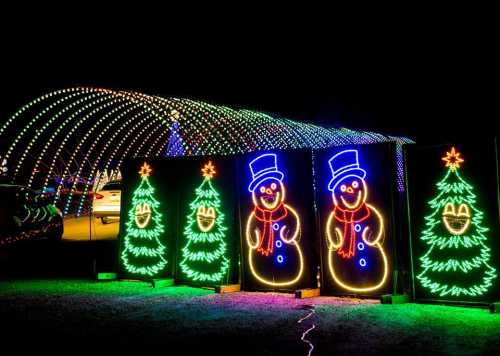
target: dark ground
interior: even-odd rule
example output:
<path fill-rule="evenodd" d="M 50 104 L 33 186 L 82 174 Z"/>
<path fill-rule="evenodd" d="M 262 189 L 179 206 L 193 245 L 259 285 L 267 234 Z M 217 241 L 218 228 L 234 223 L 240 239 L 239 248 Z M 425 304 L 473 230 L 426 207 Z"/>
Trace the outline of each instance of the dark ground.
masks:
<path fill-rule="evenodd" d="M 168 354 L 175 349 L 181 354 L 204 352 L 223 354 L 273 354 L 306 355 L 310 347 L 300 340 L 303 332 L 315 325 L 307 336 L 314 345 L 313 355 L 326 354 L 371 354 L 402 353 L 406 355 L 441 354 L 497 354 L 500 349 L 500 314 L 491 314 L 485 309 L 414 304 L 382 305 L 375 301 L 328 297 L 300 300 L 286 294 L 245 292 L 223 295 L 218 295 L 209 290 L 179 286 L 155 289 L 143 282 L 96 282 L 85 280 L 19 280 L 0 282 L 0 318 L 3 329 L 2 340 L 8 344 L 17 344 L 18 351 L 34 347 L 39 354 L 43 350 L 68 352 L 81 351 L 93 353 L 97 350 L 129 351 L 134 347 L 140 347 L 144 353 L 150 353 L 158 345 L 161 353 Z M 297 320 L 308 315 L 312 305 L 316 312 L 299 325 Z"/>

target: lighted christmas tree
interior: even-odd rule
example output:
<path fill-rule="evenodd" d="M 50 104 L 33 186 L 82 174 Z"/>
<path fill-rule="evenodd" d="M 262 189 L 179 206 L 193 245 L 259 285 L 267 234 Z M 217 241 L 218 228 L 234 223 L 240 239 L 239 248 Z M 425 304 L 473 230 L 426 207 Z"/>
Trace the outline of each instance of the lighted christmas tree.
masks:
<path fill-rule="evenodd" d="M 165 256 L 166 247 L 159 240 L 164 231 L 164 227 L 162 223 L 162 215 L 158 211 L 160 204 L 154 197 L 155 190 L 151 185 L 148 178 L 152 170 L 148 164 L 144 163 L 139 172 L 141 177 L 141 181 L 137 189 L 134 191 L 132 199 L 132 207 L 129 211 L 126 226 L 126 234 L 124 238 L 124 247 L 121 256 L 126 270 L 131 273 L 141 275 L 153 276 L 163 270 L 167 263 Z"/>
<path fill-rule="evenodd" d="M 202 170 L 204 179 L 200 186 L 195 190 L 196 196 L 193 202 L 189 204 L 190 209 L 190 213 L 187 218 L 187 222 L 184 232 L 187 242 L 186 246 L 182 249 L 183 259 L 180 264 L 182 272 L 192 281 L 207 282 L 221 282 L 228 271 L 229 265 L 229 261 L 226 255 L 227 245 L 225 241 L 227 228 L 224 224 L 225 216 L 220 210 L 221 202 L 219 198 L 219 194 L 214 188 L 211 181 L 215 173 L 214 165 L 209 161 Z"/>
<path fill-rule="evenodd" d="M 426 227 L 419 238 L 429 246 L 429 250 L 420 258 L 422 271 L 417 277 L 423 287 L 429 290 L 433 295 L 455 297 L 465 296 L 472 297 L 484 295 L 492 287 L 493 281 L 496 277 L 496 270 L 489 263 L 491 255 L 490 248 L 486 245 L 488 228 L 483 225 L 483 213 L 476 206 L 476 197 L 473 186 L 466 182 L 460 175 L 458 171 L 463 160 L 453 147 L 443 159 L 448 169 L 444 178 L 437 183 L 438 195 L 428 203 L 432 210 L 431 214 L 425 217 Z"/>

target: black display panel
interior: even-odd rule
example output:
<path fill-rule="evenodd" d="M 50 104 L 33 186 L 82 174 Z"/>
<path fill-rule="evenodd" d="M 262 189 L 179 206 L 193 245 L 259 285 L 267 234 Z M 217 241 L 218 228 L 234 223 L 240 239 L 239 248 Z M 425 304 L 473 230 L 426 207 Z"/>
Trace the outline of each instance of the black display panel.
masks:
<path fill-rule="evenodd" d="M 490 142 L 481 146 L 462 143 L 422 147 L 408 147 L 406 151 L 408 195 L 413 268 L 413 282 L 415 298 L 421 300 L 467 303 L 486 303 L 499 300 L 500 293 L 497 268 L 500 256 L 498 196 L 498 167 L 494 143 Z"/>
<path fill-rule="evenodd" d="M 124 278 L 150 280 L 156 278 L 169 278 L 173 277 L 175 269 L 177 218 L 178 211 L 177 207 L 178 193 L 172 188 L 177 180 L 171 173 L 174 160 L 155 160 L 133 159 L 124 161 L 122 174 L 118 268 L 119 277 Z"/>
<path fill-rule="evenodd" d="M 395 192 L 395 147 L 391 144 L 374 144 L 370 145 L 343 146 L 313 151 L 314 159 L 316 204 L 318 211 L 318 233 L 321 237 L 322 277 L 322 293 L 340 295 L 378 296 L 392 291 L 392 280 L 393 262 L 395 258 L 394 241 L 394 222 L 393 211 Z"/>
<path fill-rule="evenodd" d="M 264 151 L 248 154 L 239 160 L 238 173 L 238 182 L 240 198 L 240 210 L 243 274 L 243 288 L 247 290 L 292 290 L 316 286 L 316 272 L 319 265 L 315 248 L 314 213 L 311 152 L 306 150 L 284 152 L 276 151 Z"/>
<path fill-rule="evenodd" d="M 237 201 L 235 169 L 235 157 L 202 156 L 204 157 L 184 157 L 149 160 L 137 159 L 126 161 L 123 170 L 120 233 L 120 245 L 119 269 L 121 278 L 147 279 L 175 277 L 177 283 L 205 286 L 237 283 L 239 278 L 239 256 L 240 240 Z M 148 177 L 141 177 L 139 173 L 145 162 L 151 171 Z M 140 187 L 145 187 L 146 191 L 142 192 Z"/>
<path fill-rule="evenodd" d="M 227 157 L 205 156 L 203 157 L 186 157 L 181 159 L 177 167 L 176 174 L 179 183 L 174 187 L 179 195 L 179 206 L 177 238 L 178 242 L 177 246 L 176 280 L 180 283 L 195 285 L 210 286 L 238 283 L 239 279 L 240 242 L 235 171 L 236 172 L 235 157 Z"/>

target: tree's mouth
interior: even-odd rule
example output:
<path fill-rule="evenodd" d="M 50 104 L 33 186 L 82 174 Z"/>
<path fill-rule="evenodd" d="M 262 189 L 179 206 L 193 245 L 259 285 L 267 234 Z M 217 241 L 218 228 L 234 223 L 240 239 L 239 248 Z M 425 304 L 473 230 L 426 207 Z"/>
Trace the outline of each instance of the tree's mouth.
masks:
<path fill-rule="evenodd" d="M 458 216 L 449 214 L 445 214 L 444 216 L 443 214 L 443 221 L 445 225 L 449 232 L 455 235 L 460 235 L 464 233 L 468 228 L 470 224 L 470 217 L 466 216 Z"/>
<path fill-rule="evenodd" d="M 149 222 L 151 215 L 149 212 L 144 212 L 146 213 L 136 213 L 135 218 L 137 226 L 138 226 L 141 228 L 143 228 L 147 226 Z"/>
<path fill-rule="evenodd" d="M 201 231 L 206 232 L 207 232 L 211 230 L 215 223 L 215 217 L 209 216 L 197 215 L 197 222 L 199 227 Z"/>

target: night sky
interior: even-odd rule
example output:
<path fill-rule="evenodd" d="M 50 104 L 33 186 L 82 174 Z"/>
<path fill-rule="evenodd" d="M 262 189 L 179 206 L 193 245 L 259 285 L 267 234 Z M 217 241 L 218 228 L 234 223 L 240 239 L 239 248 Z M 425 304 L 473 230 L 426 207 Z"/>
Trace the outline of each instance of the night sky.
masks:
<path fill-rule="evenodd" d="M 83 85 L 135 90 L 150 94 L 193 98 L 224 105 L 266 111 L 294 119 L 337 127 L 342 126 L 410 137 L 421 143 L 446 143 L 461 139 L 480 143 L 485 137 L 493 137 L 497 132 L 494 124 L 498 119 L 497 91 L 498 71 L 494 71 L 495 52 L 485 36 L 473 36 L 467 30 L 451 33 L 449 28 L 439 32 L 414 30 L 411 34 L 402 34 L 397 27 L 384 34 L 373 35 L 370 31 L 338 41 L 334 37 L 324 36 L 320 39 L 295 32 L 275 36 L 262 31 L 246 31 L 244 36 L 227 38 L 230 28 L 218 28 L 215 32 L 203 27 L 192 35 L 177 26 L 171 26 L 150 36 L 122 30 L 109 25 L 101 28 L 68 28 L 71 36 L 60 39 L 61 29 L 42 35 L 30 31 L 30 41 L 9 36 L 5 37 L 1 84 L 4 90 L 0 106 L 1 122 L 5 120 L 21 105 L 49 91 L 77 85 Z"/>

